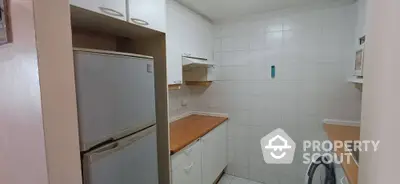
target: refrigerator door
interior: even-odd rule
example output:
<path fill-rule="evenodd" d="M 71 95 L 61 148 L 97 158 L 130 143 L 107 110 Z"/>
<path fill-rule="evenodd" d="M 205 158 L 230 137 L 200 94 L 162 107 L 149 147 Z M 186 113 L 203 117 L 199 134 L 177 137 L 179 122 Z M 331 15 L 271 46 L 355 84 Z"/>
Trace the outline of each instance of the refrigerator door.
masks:
<path fill-rule="evenodd" d="M 135 132 L 155 124 L 156 119 L 155 112 L 155 94 L 154 85 L 153 62 L 152 58 L 145 58 L 123 55 L 75 50 L 74 53 L 75 71 L 79 124 L 81 147 L 81 151 L 86 151 L 94 146 L 107 141 L 112 141 L 131 134 Z"/>
<path fill-rule="evenodd" d="M 156 138 L 155 126 L 138 133 L 97 149 L 90 152 L 84 155 L 83 160 L 84 184 L 131 184 L 135 183 L 140 184 L 158 184 L 158 176 Z"/>

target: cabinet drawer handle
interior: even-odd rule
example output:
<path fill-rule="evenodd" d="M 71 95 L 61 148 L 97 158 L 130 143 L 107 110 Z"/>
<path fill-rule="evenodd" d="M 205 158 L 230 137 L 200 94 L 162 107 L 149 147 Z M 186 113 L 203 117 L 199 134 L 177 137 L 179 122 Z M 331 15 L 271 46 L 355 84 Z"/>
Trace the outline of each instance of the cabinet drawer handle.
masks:
<path fill-rule="evenodd" d="M 189 172 L 193 166 L 194 164 L 194 163 L 193 161 L 190 165 L 184 168 L 185 172 Z"/>
<path fill-rule="evenodd" d="M 113 16 L 122 17 L 125 16 L 121 13 L 115 10 L 109 8 L 103 7 L 99 7 L 99 8 L 103 13 Z"/>
<path fill-rule="evenodd" d="M 185 155 L 189 156 L 193 149 L 196 145 L 197 144 L 194 144 L 192 145 L 186 149 L 184 151 Z M 198 141 L 199 140 L 194 141 L 197 143 Z"/>
<path fill-rule="evenodd" d="M 150 24 L 146 21 L 141 19 L 133 18 L 131 18 L 131 21 L 136 24 L 145 26 L 148 25 Z"/>

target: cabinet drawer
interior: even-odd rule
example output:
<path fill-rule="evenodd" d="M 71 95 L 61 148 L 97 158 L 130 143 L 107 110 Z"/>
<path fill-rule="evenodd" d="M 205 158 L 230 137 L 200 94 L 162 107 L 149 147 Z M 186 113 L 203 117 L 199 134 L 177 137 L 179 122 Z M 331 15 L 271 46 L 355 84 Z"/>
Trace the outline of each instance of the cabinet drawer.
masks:
<path fill-rule="evenodd" d="M 202 166 L 201 159 L 201 143 L 197 141 L 183 150 L 173 155 L 172 162 L 172 183 L 175 184 L 201 184 L 202 175 L 201 174 L 201 164 Z"/>
<path fill-rule="evenodd" d="M 201 142 L 197 140 L 180 151 L 171 156 L 172 168 L 171 166 L 172 170 L 182 165 L 189 164 L 198 157 L 201 157 L 201 146 L 202 148 Z"/>

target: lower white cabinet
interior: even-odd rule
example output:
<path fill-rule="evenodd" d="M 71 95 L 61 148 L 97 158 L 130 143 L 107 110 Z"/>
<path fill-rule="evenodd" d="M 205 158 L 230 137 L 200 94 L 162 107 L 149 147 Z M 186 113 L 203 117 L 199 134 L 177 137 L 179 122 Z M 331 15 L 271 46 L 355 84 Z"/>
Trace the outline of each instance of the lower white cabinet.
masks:
<path fill-rule="evenodd" d="M 201 153 L 202 149 L 202 145 L 201 142 L 197 141 L 196 142 L 189 146 L 184 150 L 177 153 L 172 156 L 172 179 L 174 184 L 202 184 L 201 167 L 201 163 L 202 157 Z"/>
<path fill-rule="evenodd" d="M 188 146 L 184 149 L 175 154 L 171 156 L 172 164 L 172 184 L 213 184 L 214 182 L 223 171 L 227 165 L 227 122 L 225 122 L 198 140 L 194 142 Z"/>
<path fill-rule="evenodd" d="M 224 123 L 206 135 L 201 139 L 203 144 L 202 161 L 202 174 L 203 184 L 212 184 L 224 169 L 227 165 L 227 125 L 228 124 Z"/>

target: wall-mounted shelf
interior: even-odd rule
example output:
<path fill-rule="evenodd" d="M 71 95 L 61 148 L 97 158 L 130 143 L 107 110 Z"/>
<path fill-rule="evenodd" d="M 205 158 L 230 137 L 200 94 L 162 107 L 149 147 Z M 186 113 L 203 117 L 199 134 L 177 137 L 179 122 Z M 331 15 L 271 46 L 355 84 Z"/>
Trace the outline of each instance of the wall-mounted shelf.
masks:
<path fill-rule="evenodd" d="M 362 77 L 358 77 L 354 76 L 350 78 L 349 77 L 348 82 L 349 82 L 357 84 L 363 84 L 363 78 Z"/>
<path fill-rule="evenodd" d="M 170 84 L 172 85 L 168 85 L 168 90 L 177 90 L 181 89 L 181 84 Z"/>
<path fill-rule="evenodd" d="M 187 71 L 188 70 L 190 70 L 194 68 L 211 68 L 216 66 L 214 64 L 202 63 L 190 63 L 192 64 L 187 64 L 183 66 L 183 69 Z"/>
<path fill-rule="evenodd" d="M 211 85 L 212 83 L 212 81 L 185 81 L 185 84 L 189 86 L 203 86 L 207 87 Z"/>
<path fill-rule="evenodd" d="M 212 67 L 215 65 L 207 62 L 209 61 L 205 58 L 196 57 L 188 56 L 182 56 L 182 64 L 184 69 L 199 68 L 197 67 L 204 68 Z"/>

